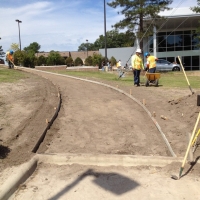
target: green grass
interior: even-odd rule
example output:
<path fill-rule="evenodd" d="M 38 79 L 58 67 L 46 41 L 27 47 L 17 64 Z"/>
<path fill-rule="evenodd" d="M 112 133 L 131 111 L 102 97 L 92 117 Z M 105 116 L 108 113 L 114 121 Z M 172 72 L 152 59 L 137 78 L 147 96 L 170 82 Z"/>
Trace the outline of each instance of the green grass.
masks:
<path fill-rule="evenodd" d="M 14 82 L 19 81 L 17 80 L 23 79 L 27 77 L 23 72 L 16 70 L 10 69 L 0 68 L 0 83 L 7 82 L 11 83 Z"/>
<path fill-rule="evenodd" d="M 102 71 L 97 72 L 77 71 L 78 72 L 68 71 L 58 71 L 55 73 L 59 73 L 82 78 L 92 78 L 109 81 L 116 82 L 116 84 L 120 82 L 121 85 L 127 85 L 125 86 L 133 85 L 133 77 L 132 72 L 127 73 L 124 78 L 122 78 L 118 79 L 118 75 L 117 72 L 112 73 L 100 72 Z M 161 86 L 164 88 L 188 88 L 188 84 L 184 74 L 183 72 L 164 72 L 166 73 L 161 73 L 161 76 L 159 80 L 159 86 Z M 199 76 L 195 76 L 193 72 L 187 72 L 186 70 L 186 74 L 191 87 L 194 88 L 200 88 L 200 73 L 199 71 Z M 144 73 L 141 73 L 141 83 L 145 83 L 146 79 L 146 76 L 144 76 Z"/>

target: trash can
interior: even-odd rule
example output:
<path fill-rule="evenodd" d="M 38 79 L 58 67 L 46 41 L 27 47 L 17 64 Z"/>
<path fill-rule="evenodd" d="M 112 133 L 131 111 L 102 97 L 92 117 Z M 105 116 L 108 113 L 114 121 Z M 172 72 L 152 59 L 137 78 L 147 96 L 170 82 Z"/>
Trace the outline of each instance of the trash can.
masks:
<path fill-rule="evenodd" d="M 200 106 L 200 95 L 197 95 L 197 106 Z"/>

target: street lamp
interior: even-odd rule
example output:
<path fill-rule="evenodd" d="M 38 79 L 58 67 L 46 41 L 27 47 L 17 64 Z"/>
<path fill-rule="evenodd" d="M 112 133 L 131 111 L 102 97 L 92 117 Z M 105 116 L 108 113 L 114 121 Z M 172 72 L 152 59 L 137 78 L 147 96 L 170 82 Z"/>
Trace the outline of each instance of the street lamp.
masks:
<path fill-rule="evenodd" d="M 86 38 L 87 46 L 87 58 L 88 56 L 88 40 Z"/>
<path fill-rule="evenodd" d="M 107 61 L 107 42 L 106 29 L 106 1 L 104 0 L 104 28 L 105 42 L 105 64 Z"/>
<path fill-rule="evenodd" d="M 18 22 L 19 35 L 19 39 L 20 49 L 21 52 L 21 43 L 20 32 L 20 28 L 19 23 L 21 23 L 23 22 L 17 19 L 14 21 Z"/>

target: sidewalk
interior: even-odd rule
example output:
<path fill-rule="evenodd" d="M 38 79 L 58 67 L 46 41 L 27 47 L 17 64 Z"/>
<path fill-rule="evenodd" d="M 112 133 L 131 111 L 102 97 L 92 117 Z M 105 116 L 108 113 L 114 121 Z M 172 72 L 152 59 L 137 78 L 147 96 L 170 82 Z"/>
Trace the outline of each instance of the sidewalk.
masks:
<path fill-rule="evenodd" d="M 180 158 L 156 157 L 145 157 L 133 156 L 113 155 L 113 160 L 111 155 L 84 155 L 78 154 L 73 156 L 72 154 L 62 154 L 60 155 L 40 155 L 36 156 L 37 164 L 37 168 L 28 179 L 27 170 L 26 171 L 27 181 L 20 186 L 18 190 L 14 193 L 10 199 L 21 200 L 21 199 L 54 200 L 67 200 L 65 199 L 76 200 L 82 199 L 91 200 L 95 199 L 99 200 L 104 199 L 112 200 L 119 199 L 125 200 L 140 199 L 144 200 L 155 199 L 183 199 L 187 200 L 191 199 L 196 200 L 200 199 L 199 183 L 200 177 L 190 173 L 178 180 L 171 179 L 171 174 L 178 174 L 178 170 L 181 165 Z M 34 169 L 35 162 L 26 163 L 26 167 Z M 184 172 L 188 171 L 189 164 L 184 168 Z"/>

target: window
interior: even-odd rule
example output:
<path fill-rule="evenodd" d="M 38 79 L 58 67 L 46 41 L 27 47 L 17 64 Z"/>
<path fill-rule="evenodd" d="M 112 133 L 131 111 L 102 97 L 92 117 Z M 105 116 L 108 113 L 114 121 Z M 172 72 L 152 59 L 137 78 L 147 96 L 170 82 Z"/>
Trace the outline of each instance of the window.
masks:
<path fill-rule="evenodd" d="M 184 57 L 183 58 L 183 64 L 185 68 L 185 70 L 191 70 L 191 56 L 186 56 Z"/>
<path fill-rule="evenodd" d="M 192 56 L 192 67 L 195 66 L 199 66 L 199 56 Z"/>

